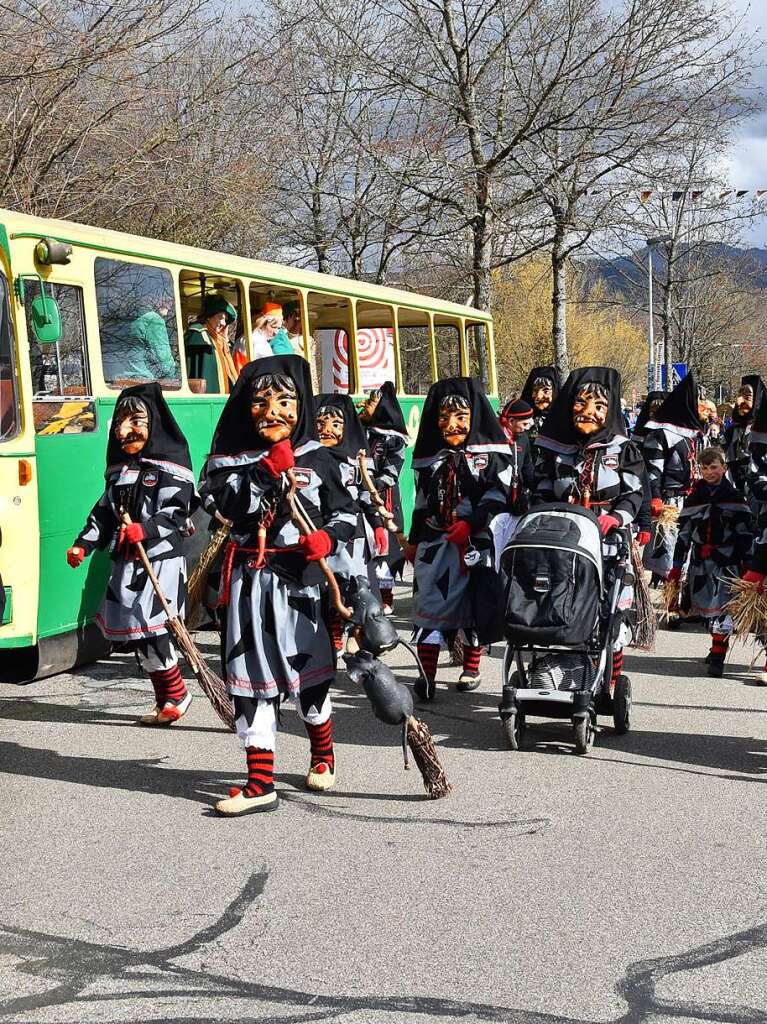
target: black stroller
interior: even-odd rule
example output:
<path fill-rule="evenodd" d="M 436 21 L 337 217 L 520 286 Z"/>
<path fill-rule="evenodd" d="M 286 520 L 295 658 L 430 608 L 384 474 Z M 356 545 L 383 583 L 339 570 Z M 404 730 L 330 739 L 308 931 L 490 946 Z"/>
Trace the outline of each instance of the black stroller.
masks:
<path fill-rule="evenodd" d="M 617 733 L 624 734 L 630 729 L 631 685 L 627 676 L 621 675 L 611 691 L 613 645 L 620 629 L 619 599 L 627 574 L 632 574 L 628 531 L 616 529 L 609 538 L 617 544 L 617 558 L 604 559 L 596 514 L 579 506 L 559 503 L 538 506 L 522 518 L 515 533 L 500 558 L 506 598 L 505 619 L 506 650 L 503 665 L 503 688 L 499 711 L 509 749 L 518 750 L 522 744 L 528 716 L 568 719 L 572 722 L 576 752 L 583 755 L 592 747 L 598 715 L 611 715 Z M 522 656 L 525 652 L 531 654 L 526 667 Z"/>

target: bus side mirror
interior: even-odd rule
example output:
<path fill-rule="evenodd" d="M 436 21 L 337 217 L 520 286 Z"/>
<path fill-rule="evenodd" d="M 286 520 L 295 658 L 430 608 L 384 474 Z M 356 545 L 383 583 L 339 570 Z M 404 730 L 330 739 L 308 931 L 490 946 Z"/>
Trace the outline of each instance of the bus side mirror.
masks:
<path fill-rule="evenodd" d="M 69 264 L 72 252 L 72 246 L 68 244 L 60 242 L 54 239 L 46 237 L 40 240 L 35 247 L 34 254 L 36 261 L 40 264 L 46 265 L 61 264 L 65 265 Z"/>
<path fill-rule="evenodd" d="M 31 325 L 38 342 L 42 345 L 54 344 L 61 339 L 61 315 L 55 299 L 41 291 L 40 295 L 36 296 L 31 302 Z"/>
<path fill-rule="evenodd" d="M 57 343 L 62 335 L 60 310 L 53 295 L 46 295 L 44 282 L 39 275 L 19 275 L 14 281 L 14 288 L 20 302 L 24 303 L 26 298 L 25 277 L 34 277 L 39 283 L 39 294 L 32 299 L 29 309 L 29 323 L 38 342 L 42 345 L 49 345 Z"/>

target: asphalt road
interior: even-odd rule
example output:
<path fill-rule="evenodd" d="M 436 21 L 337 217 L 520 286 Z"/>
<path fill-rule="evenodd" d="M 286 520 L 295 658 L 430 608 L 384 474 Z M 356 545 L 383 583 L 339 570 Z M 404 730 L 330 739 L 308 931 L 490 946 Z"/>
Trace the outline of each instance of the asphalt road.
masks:
<path fill-rule="evenodd" d="M 230 821 L 212 815 L 212 802 L 243 777 L 243 761 L 234 739 L 222 730 L 201 694 L 182 723 L 163 733 L 134 727 L 135 716 L 150 703 L 149 688 L 127 656 L 23 688 L 0 685 L 0 766 L 2 889 L 0 916 L 0 1022 L 191 1021 L 337 1021 L 348 1024 L 508 1020 L 521 1024 L 573 1021 L 729 1021 L 746 1024 L 767 1020 L 767 880 L 766 872 L 767 691 L 749 681 L 749 649 L 735 648 L 722 681 L 703 675 L 707 640 L 698 626 L 679 633 L 660 632 L 655 654 L 627 653 L 635 700 L 633 729 L 618 738 L 606 722 L 589 757 L 574 756 L 567 726 L 532 722 L 523 752 L 505 750 L 496 710 L 500 683 L 500 647 L 485 661 L 482 688 L 467 696 L 440 685 L 437 701 L 420 712 L 435 732 L 454 793 L 442 802 L 425 800 L 417 771 L 403 772 L 398 732 L 374 720 L 365 697 L 341 674 L 335 694 L 339 785 L 328 795 L 309 795 L 303 788 L 308 743 L 292 709 L 285 712 L 278 750 L 279 811 Z M 405 652 L 388 658 L 402 678 L 414 678 Z M 214 658 L 214 636 L 202 634 L 202 647 Z M 455 682 L 459 670 L 442 667 L 440 679 Z"/>

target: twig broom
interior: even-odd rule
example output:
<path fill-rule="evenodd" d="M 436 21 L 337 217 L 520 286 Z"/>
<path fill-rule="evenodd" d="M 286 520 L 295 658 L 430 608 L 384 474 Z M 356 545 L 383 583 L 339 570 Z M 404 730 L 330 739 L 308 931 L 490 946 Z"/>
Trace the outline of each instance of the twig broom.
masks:
<path fill-rule="evenodd" d="M 167 617 L 167 625 L 201 687 L 219 718 L 230 731 L 234 731 L 234 714 L 232 702 L 221 679 L 209 669 L 182 621 L 173 614 L 152 567 L 142 543 L 138 542 L 134 545 L 144 568 Z M 122 515 L 122 523 L 129 526 L 132 520 L 125 511 Z"/>

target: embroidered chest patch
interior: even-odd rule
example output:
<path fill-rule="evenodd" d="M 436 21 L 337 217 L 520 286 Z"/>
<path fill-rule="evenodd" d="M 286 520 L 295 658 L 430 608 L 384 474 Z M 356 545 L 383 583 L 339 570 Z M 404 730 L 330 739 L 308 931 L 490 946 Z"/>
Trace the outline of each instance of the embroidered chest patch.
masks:
<path fill-rule="evenodd" d="M 603 458 L 602 463 L 606 469 L 617 471 L 619 467 L 619 455 L 610 454 L 612 455 L 607 455 Z"/>
<path fill-rule="evenodd" d="M 152 487 L 156 485 L 158 480 L 158 474 L 153 471 L 149 471 L 144 474 L 142 480 L 143 484 L 148 487 Z"/>
<path fill-rule="evenodd" d="M 489 463 L 489 454 L 477 454 L 472 457 L 472 465 L 474 470 L 479 471 L 486 469 Z"/>
<path fill-rule="evenodd" d="M 310 485 L 312 477 L 312 471 L 305 468 L 296 467 L 293 471 L 297 487 L 300 489 L 304 489 Z"/>

